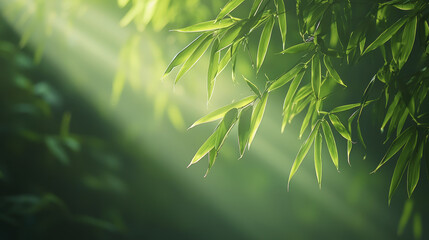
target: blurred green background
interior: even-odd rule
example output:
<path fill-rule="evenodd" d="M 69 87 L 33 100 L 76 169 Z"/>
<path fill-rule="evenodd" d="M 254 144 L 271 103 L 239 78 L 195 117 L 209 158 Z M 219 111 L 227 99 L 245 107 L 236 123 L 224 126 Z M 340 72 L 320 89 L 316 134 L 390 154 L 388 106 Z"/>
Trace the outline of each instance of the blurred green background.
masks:
<path fill-rule="evenodd" d="M 148 25 L 123 22 L 131 7 L 119 8 L 116 1 L 2 0 L 0 24 L 0 135 L 0 239 L 408 239 L 423 230 L 422 239 L 428 236 L 424 230 L 428 225 L 428 210 L 423 206 L 427 199 L 427 174 L 423 176 L 409 205 L 413 205 L 413 216 L 403 234 L 398 236 L 398 226 L 406 199 L 405 183 L 401 184 L 389 207 L 387 197 L 393 164 L 370 176 L 386 148 L 379 132 L 380 118 L 365 122 L 363 127 L 368 147 L 366 160 L 364 150 L 358 147 L 352 152 L 351 167 L 347 165 L 345 142 L 340 141 L 340 173 L 336 171 L 325 152 L 322 190 L 318 187 L 312 159 L 308 157 L 292 181 L 290 191 L 286 189 L 288 173 L 301 142 L 298 138 L 301 116 L 280 135 L 282 92 L 270 99 L 265 116 L 251 149 L 239 160 L 236 131 L 228 138 L 210 174 L 205 179 L 206 159 L 188 169 L 186 167 L 195 152 L 212 131 L 215 123 L 186 130 L 195 120 L 216 108 L 249 95 L 241 74 L 263 86 L 266 77 L 262 74 L 255 75 L 247 54 L 241 52 L 238 60 L 236 81 L 232 83 L 230 66 L 218 79 L 212 100 L 206 104 L 207 55 L 174 87 L 174 74 L 162 80 L 162 75 L 170 59 L 197 35 L 168 31 L 201 21 L 213 19 L 225 1 L 182 0 L 170 4 L 168 10 L 148 20 Z M 281 50 L 280 35 L 274 33 L 267 60 L 261 71 L 274 79 L 297 60 L 274 54 Z M 339 92 L 337 98 L 347 103 L 360 101 L 361 78 L 369 79 L 372 73 L 357 73 L 345 68 L 347 83 L 356 92 Z M 300 40 L 293 33 L 297 25 L 292 14 L 288 18 L 288 42 L 296 43 Z M 377 108 L 373 107 L 362 116 L 376 116 Z M 376 69 L 373 62 L 360 63 L 370 69 Z M 249 43 L 257 49 L 257 33 Z"/>

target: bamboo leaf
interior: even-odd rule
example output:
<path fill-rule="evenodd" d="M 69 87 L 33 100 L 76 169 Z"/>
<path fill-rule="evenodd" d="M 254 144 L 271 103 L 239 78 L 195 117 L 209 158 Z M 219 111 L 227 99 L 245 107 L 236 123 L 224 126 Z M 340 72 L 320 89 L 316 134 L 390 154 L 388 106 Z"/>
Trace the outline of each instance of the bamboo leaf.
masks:
<path fill-rule="evenodd" d="M 214 121 L 218 119 L 223 118 L 228 111 L 234 108 L 239 108 L 237 109 L 244 107 L 254 101 L 257 97 L 258 96 L 249 96 L 238 101 L 218 109 L 210 113 L 199 119 L 191 125 L 190 129 L 191 128 L 198 125 L 209 122 Z"/>
<path fill-rule="evenodd" d="M 301 138 L 304 132 L 308 126 L 309 123 L 312 116 L 315 111 L 315 107 L 316 105 L 313 100 L 310 104 L 306 115 L 301 126 L 299 138 Z"/>
<path fill-rule="evenodd" d="M 172 30 L 173 31 L 190 33 L 193 32 L 199 32 L 212 31 L 222 29 L 229 27 L 235 23 L 235 20 L 228 18 L 227 19 L 223 19 L 218 21 L 212 20 L 195 24 L 184 28 Z"/>
<path fill-rule="evenodd" d="M 217 135 L 214 148 L 217 152 L 220 148 L 222 146 L 225 139 L 227 135 L 235 123 L 237 119 L 238 112 L 237 108 L 233 108 L 226 113 L 223 119 L 219 125 L 216 131 L 218 132 Z"/>
<path fill-rule="evenodd" d="M 226 30 L 224 34 L 220 40 L 219 47 L 219 51 L 229 46 L 234 43 L 235 40 L 241 38 L 244 34 L 243 27 L 246 23 L 246 20 L 241 20 Z"/>
<path fill-rule="evenodd" d="M 240 158 L 244 155 L 244 152 L 248 142 L 250 134 L 251 119 L 253 108 L 252 106 L 247 106 L 249 107 L 244 108 L 241 112 L 238 125 L 238 138 L 239 142 Z"/>
<path fill-rule="evenodd" d="M 336 143 L 330 127 L 327 121 L 323 120 L 321 124 L 322 124 L 323 132 L 324 132 L 325 140 L 326 143 L 332 160 L 337 170 L 339 169 L 338 164 L 338 155 Z"/>
<path fill-rule="evenodd" d="M 409 162 L 408 160 L 410 155 L 411 155 L 415 148 L 417 141 L 418 136 L 417 131 L 413 131 L 412 135 L 409 142 L 407 142 L 402 151 L 399 157 L 395 167 L 391 181 L 389 192 L 388 202 L 390 203 L 392 196 L 399 184 L 407 166 Z"/>
<path fill-rule="evenodd" d="M 335 129 L 339 132 L 341 136 L 343 136 L 346 140 L 351 141 L 351 137 L 348 131 L 347 130 L 336 115 L 332 114 L 329 114 L 329 118 L 331 122 Z"/>
<path fill-rule="evenodd" d="M 392 157 L 407 143 L 412 135 L 413 134 L 412 127 L 410 127 L 404 131 L 401 135 L 394 140 L 379 164 L 377 167 L 372 173 L 376 172 L 376 171 L 382 166 Z"/>
<path fill-rule="evenodd" d="M 359 110 L 357 110 L 349 117 L 348 122 L 348 130 L 351 136 L 352 132 L 352 123 L 355 117 L 356 117 Z M 351 141 L 347 141 L 347 157 L 349 166 L 351 166 L 350 161 L 350 155 L 352 148 L 353 142 Z"/>
<path fill-rule="evenodd" d="M 315 125 L 305 142 L 302 144 L 298 152 L 293 164 L 289 175 L 288 184 L 288 190 L 290 181 L 298 169 L 301 164 L 303 160 L 307 154 L 314 140 L 314 139 L 318 133 L 319 125 L 320 127 L 320 122 Z"/>
<path fill-rule="evenodd" d="M 390 105 L 384 119 L 382 124 L 381 128 L 382 132 L 385 126 L 388 122 L 392 116 L 401 97 L 401 95 L 399 91 L 395 96 L 394 100 L 393 101 Z"/>
<path fill-rule="evenodd" d="M 214 165 L 218 152 L 215 148 L 212 148 L 209 153 L 208 155 L 209 157 L 209 165 L 207 170 L 204 176 L 205 177 L 207 177 L 208 174 L 213 165 Z"/>
<path fill-rule="evenodd" d="M 425 143 L 424 141 L 421 141 L 420 145 L 417 151 L 414 153 L 409 165 L 408 169 L 407 178 L 407 187 L 408 197 L 410 198 L 416 187 L 420 177 L 420 174 L 421 160 L 423 156 L 423 152 Z"/>
<path fill-rule="evenodd" d="M 268 89 L 268 92 L 270 92 L 276 89 L 281 87 L 285 84 L 287 83 L 291 80 L 303 69 L 305 65 L 303 64 L 297 64 L 297 65 L 293 67 L 293 68 L 276 80 L 275 80 L 273 84 L 272 83 Z"/>
<path fill-rule="evenodd" d="M 321 66 L 319 58 L 317 54 L 312 58 L 311 65 L 311 81 L 313 92 L 315 95 L 318 100 L 320 95 L 321 77 Z"/>
<path fill-rule="evenodd" d="M 246 78 L 247 77 L 242 76 L 246 83 L 253 92 L 259 97 L 261 97 L 261 94 L 259 90 L 256 85 L 251 82 L 251 81 Z"/>
<path fill-rule="evenodd" d="M 286 37 L 287 29 L 287 25 L 286 12 L 285 5 L 283 0 L 278 0 L 277 3 L 277 10 L 279 27 L 282 39 L 282 44 L 283 50 L 285 47 Z"/>
<path fill-rule="evenodd" d="M 185 62 L 201 44 L 208 36 L 208 34 L 202 34 L 199 36 L 183 49 L 175 56 L 168 66 L 164 74 L 164 77 L 170 73 L 174 67 L 178 66 Z"/>
<path fill-rule="evenodd" d="M 286 49 L 279 53 L 283 54 L 288 53 L 288 54 L 299 53 L 311 50 L 315 48 L 315 44 L 312 42 L 306 42 L 298 44 L 297 44 Z"/>
<path fill-rule="evenodd" d="M 337 113 L 347 111 L 357 107 L 361 106 L 361 103 L 356 103 L 354 104 L 349 104 L 336 107 L 332 110 L 331 109 L 330 113 Z"/>
<path fill-rule="evenodd" d="M 369 45 L 364 52 L 363 55 L 381 46 L 385 43 L 404 25 L 407 20 L 405 17 L 400 19 L 388 28 L 376 38 L 376 40 Z"/>
<path fill-rule="evenodd" d="M 402 38 L 402 51 L 399 60 L 399 69 L 403 68 L 402 67 L 407 61 L 413 48 L 416 35 L 417 27 L 417 15 L 412 18 L 409 21 L 405 26 L 403 31 Z"/>
<path fill-rule="evenodd" d="M 322 174 L 322 162 L 321 158 L 322 142 L 322 135 L 319 133 L 318 133 L 315 139 L 314 146 L 314 160 L 315 168 L 317 179 L 319 186 L 319 188 L 321 188 Z"/>
<path fill-rule="evenodd" d="M 411 216 L 413 208 L 413 201 L 410 199 L 409 199 L 405 202 L 403 211 L 401 215 L 397 231 L 399 237 L 403 232 Z"/>
<path fill-rule="evenodd" d="M 263 1 L 264 0 L 254 0 L 251 10 L 249 14 L 249 17 L 251 17 L 255 15 L 260 7 Z"/>
<path fill-rule="evenodd" d="M 196 163 L 209 152 L 214 148 L 217 137 L 217 131 L 215 131 L 202 145 L 198 150 L 194 156 L 190 163 L 187 167 L 189 167 L 194 164 Z"/>
<path fill-rule="evenodd" d="M 292 107 L 292 99 L 293 99 L 301 81 L 305 73 L 305 71 L 301 71 L 294 79 L 291 84 L 285 98 L 283 108 L 283 114 L 284 120 L 282 124 L 281 132 L 283 132 Z"/>
<path fill-rule="evenodd" d="M 270 40 L 272 34 L 272 30 L 274 25 L 274 17 L 272 16 L 270 17 L 269 17 L 268 21 L 265 25 L 263 31 L 262 31 L 258 47 L 257 58 L 257 71 L 259 71 L 260 67 L 261 67 L 266 55 L 268 48 Z"/>
<path fill-rule="evenodd" d="M 220 54 L 219 50 L 218 52 L 219 40 L 217 39 L 213 41 L 210 57 L 208 72 L 207 87 L 208 94 L 207 96 L 208 101 L 210 100 L 212 95 L 218 70 L 219 66 Z"/>
<path fill-rule="evenodd" d="M 333 67 L 329 57 L 328 58 L 325 54 L 324 58 L 324 62 L 325 66 L 329 73 L 333 78 L 336 82 L 344 86 L 345 87 L 347 87 L 342 81 L 340 77 L 336 71 Z"/>
<path fill-rule="evenodd" d="M 265 92 L 261 99 L 254 109 L 252 114 L 250 130 L 248 146 L 250 149 L 250 146 L 255 136 L 263 117 L 267 102 L 268 98 L 268 94 L 269 93 Z"/>
<path fill-rule="evenodd" d="M 230 0 L 222 9 L 216 18 L 216 21 L 218 21 L 222 19 L 228 14 L 241 4 L 245 0 Z"/>

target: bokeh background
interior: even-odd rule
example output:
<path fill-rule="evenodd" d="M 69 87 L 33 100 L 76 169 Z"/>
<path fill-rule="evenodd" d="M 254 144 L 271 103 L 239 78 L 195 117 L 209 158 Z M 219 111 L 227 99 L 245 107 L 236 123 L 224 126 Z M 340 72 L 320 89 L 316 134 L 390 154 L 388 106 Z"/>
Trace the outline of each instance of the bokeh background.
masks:
<path fill-rule="evenodd" d="M 248 53 L 241 51 L 237 61 L 236 80 L 232 81 L 230 65 L 218 78 L 212 100 L 207 104 L 206 87 L 208 56 L 204 55 L 200 62 L 174 86 L 174 72 L 162 80 L 164 70 L 173 56 L 198 35 L 168 31 L 214 18 L 226 1 L 181 0 L 177 1 L 160 0 L 140 1 L 149 4 L 142 11 L 137 0 L 122 6 L 127 1 L 27 0 L 0 0 L 0 6 L 0 225 L 0 239 L 403 239 L 427 237 L 428 211 L 424 206 L 428 199 L 426 192 L 428 179 L 424 172 L 412 200 L 407 200 L 405 182 L 401 184 L 389 207 L 387 197 L 393 164 L 370 176 L 386 149 L 379 129 L 382 119 L 377 114 L 377 107 L 370 108 L 363 114 L 363 129 L 368 148 L 354 147 L 350 167 L 347 163 L 345 142 L 337 138 L 340 156 L 340 172 L 336 171 L 325 150 L 322 189 L 318 187 L 311 153 L 306 159 L 287 190 L 287 177 L 302 140 L 298 139 L 301 115 L 280 134 L 282 91 L 270 99 L 265 116 L 251 149 L 239 161 L 238 144 L 235 128 L 224 145 L 210 174 L 204 179 L 208 159 L 186 168 L 194 153 L 211 133 L 216 122 L 185 130 L 198 118 L 217 108 L 251 94 L 240 75 L 245 76 L 262 87 L 267 78 L 274 79 L 296 62 L 296 57 L 274 54 L 281 51 L 281 37 L 275 28 L 266 62 L 258 75 L 252 68 Z M 340 72 L 352 91 L 338 91 L 337 100 L 346 103 L 359 102 L 364 79 L 369 79 L 378 59 L 360 64 L 369 72 L 355 72 L 347 65 Z M 288 16 L 288 45 L 299 41 L 293 11 Z M 408 224 L 398 229 L 404 208 L 411 209 Z M 259 30 L 248 41 L 255 57 Z M 236 10 L 238 16 L 246 14 L 250 0 Z M 290 8 L 294 9 L 293 2 L 286 1 Z"/>

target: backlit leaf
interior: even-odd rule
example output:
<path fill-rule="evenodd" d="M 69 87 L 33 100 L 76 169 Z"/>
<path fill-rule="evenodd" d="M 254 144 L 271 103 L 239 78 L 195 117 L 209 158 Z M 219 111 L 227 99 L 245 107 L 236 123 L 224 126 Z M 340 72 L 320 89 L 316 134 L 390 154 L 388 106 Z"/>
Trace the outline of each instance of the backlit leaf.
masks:
<path fill-rule="evenodd" d="M 293 68 L 283 75 L 276 80 L 274 82 L 268 89 L 268 92 L 270 92 L 276 89 L 281 87 L 285 84 L 289 82 L 291 80 L 303 69 L 305 65 L 303 64 L 297 64 L 297 65 L 293 67 Z"/>
<path fill-rule="evenodd" d="M 418 149 L 414 153 L 409 165 L 408 169 L 407 178 L 407 189 L 408 195 L 410 198 L 413 192 L 416 187 L 420 177 L 420 172 L 421 160 L 423 156 L 423 152 L 425 143 L 426 142 L 422 141 L 421 142 Z"/>
<path fill-rule="evenodd" d="M 246 83 L 253 92 L 259 97 L 261 97 L 261 94 L 259 90 L 256 85 L 251 82 L 251 81 L 246 78 L 247 77 L 242 76 Z"/>
<path fill-rule="evenodd" d="M 237 119 L 238 112 L 237 108 L 233 108 L 226 113 L 223 119 L 217 128 L 216 133 L 217 131 L 217 137 L 215 143 L 214 150 L 215 148 L 218 152 L 224 141 L 227 135 L 235 123 Z"/>
<path fill-rule="evenodd" d="M 208 155 L 209 157 L 209 165 L 207 170 L 204 176 L 205 177 L 207 177 L 208 174 L 213 165 L 214 165 L 218 152 L 215 148 L 212 148 L 209 153 Z"/>
<path fill-rule="evenodd" d="M 393 141 L 391 145 L 387 151 L 385 155 L 377 167 L 373 172 L 375 172 L 383 165 L 401 149 L 409 140 L 413 133 L 412 129 L 410 126 L 409 128 L 405 130 L 402 134 Z"/>
<path fill-rule="evenodd" d="M 214 148 L 217 137 L 217 132 L 215 131 L 202 145 L 198 150 L 197 153 L 196 153 L 188 166 L 189 167 L 197 162 L 209 152 Z"/>
<path fill-rule="evenodd" d="M 215 20 L 214 20 L 198 23 L 194 25 L 179 29 L 176 29 L 172 31 L 183 32 L 200 32 L 211 31 L 225 28 L 230 27 L 233 23 L 234 25 L 235 20 L 228 18 L 227 19 L 223 19 L 216 22 Z"/>
<path fill-rule="evenodd" d="M 312 115 L 315 110 L 315 107 L 316 105 L 313 100 L 312 102 L 311 102 L 306 115 L 302 123 L 300 131 L 299 138 L 301 138 L 308 125 Z"/>
<path fill-rule="evenodd" d="M 244 98 L 239 101 L 233 103 L 218 109 L 208 114 L 194 122 L 190 128 L 191 128 L 200 124 L 201 124 L 213 121 L 224 117 L 226 113 L 230 110 L 234 108 L 241 108 L 249 104 L 254 101 L 257 97 L 258 96 L 250 96 L 245 98 Z"/>
<path fill-rule="evenodd" d="M 321 124 L 322 124 L 323 132 L 324 132 L 325 140 L 326 143 L 332 160 L 337 170 L 339 169 L 338 164 L 338 155 L 336 143 L 330 127 L 327 121 L 323 120 Z"/>
<path fill-rule="evenodd" d="M 268 48 L 274 23 L 274 18 L 272 15 L 268 20 L 264 27 L 263 31 L 262 31 L 259 43 L 257 55 L 257 71 L 259 71 L 260 67 L 261 67 L 266 55 Z"/>
<path fill-rule="evenodd" d="M 282 39 L 282 42 L 283 50 L 285 46 L 287 29 L 286 12 L 284 2 L 283 0 L 278 0 L 277 3 L 277 10 L 279 27 Z"/>
<path fill-rule="evenodd" d="M 283 116 L 285 120 L 286 120 L 290 117 L 289 116 L 292 106 L 292 99 L 293 99 L 301 81 L 305 73 L 305 71 L 301 71 L 294 79 L 291 84 L 285 98 L 283 106 Z M 283 132 L 287 121 L 284 121 L 283 121 L 282 125 L 281 132 Z"/>
<path fill-rule="evenodd" d="M 175 83 L 190 69 L 194 66 L 197 61 L 198 61 L 208 48 L 210 46 L 212 38 L 206 38 L 195 50 L 189 57 L 186 61 L 182 66 L 177 75 L 175 81 Z"/>
<path fill-rule="evenodd" d="M 385 126 L 392 116 L 401 97 L 401 95 L 399 91 L 395 96 L 394 100 L 393 101 L 390 105 L 384 119 L 382 124 L 381 128 L 382 132 Z"/>
<path fill-rule="evenodd" d="M 213 41 L 210 57 L 208 72 L 207 87 L 208 94 L 207 96 L 208 101 L 210 100 L 212 95 L 218 70 L 220 57 L 220 53 L 218 50 L 217 52 L 218 48 L 219 40 L 217 39 Z"/>
<path fill-rule="evenodd" d="M 417 16 L 414 16 L 414 17 L 410 19 L 408 23 L 406 24 L 405 25 L 402 36 L 402 46 L 401 50 L 402 50 L 401 55 L 399 59 L 399 69 L 403 68 L 402 67 L 407 61 L 413 48 L 416 35 L 417 27 Z"/>
<path fill-rule="evenodd" d="M 265 92 L 261 99 L 256 106 L 253 111 L 251 119 L 250 133 L 249 136 L 248 146 L 250 149 L 250 146 L 255 136 L 263 117 L 267 102 L 268 98 L 268 94 L 269 93 Z"/>
<path fill-rule="evenodd" d="M 202 34 L 199 36 L 188 45 L 175 56 L 168 66 L 164 74 L 164 77 L 169 74 L 174 67 L 178 66 L 186 61 L 203 41 L 207 38 L 209 34 Z"/>
<path fill-rule="evenodd" d="M 320 97 L 321 76 L 321 66 L 319 58 L 319 57 L 316 53 L 312 59 L 311 64 L 311 81 L 313 92 L 318 100 L 319 96 Z"/>
<path fill-rule="evenodd" d="M 253 108 L 252 106 L 247 106 L 249 107 L 244 108 L 241 112 L 238 125 L 238 138 L 239 142 L 240 158 L 243 156 L 246 147 L 249 139 L 250 133 L 251 120 Z"/>
<path fill-rule="evenodd" d="M 335 129 L 339 132 L 341 136 L 343 136 L 346 140 L 351 141 L 351 137 L 348 131 L 347 130 L 336 115 L 332 114 L 329 114 L 329 118 L 331 122 Z"/>
<path fill-rule="evenodd" d="M 249 14 L 249 17 L 254 16 L 257 12 L 261 5 L 263 1 L 264 0 L 254 0 L 251 10 Z"/>
<path fill-rule="evenodd" d="M 319 188 L 321 188 L 322 174 L 322 162 L 321 158 L 322 142 L 322 135 L 319 133 L 318 133 L 315 139 L 314 146 L 314 160 L 315 168 L 317 179 L 319 186 Z"/>
<path fill-rule="evenodd" d="M 228 14 L 241 4 L 245 0 L 230 0 L 222 9 L 216 18 L 216 21 L 218 21 L 222 19 Z"/>
<path fill-rule="evenodd" d="M 298 44 L 297 44 L 286 49 L 279 53 L 283 54 L 288 53 L 292 54 L 295 53 L 299 53 L 311 50 L 315 48 L 315 44 L 312 42 L 306 42 Z"/>
<path fill-rule="evenodd" d="M 293 164 L 289 175 L 288 184 L 288 190 L 290 181 L 298 169 L 301 164 L 303 160 L 307 154 L 311 146 L 314 141 L 314 139 L 318 133 L 320 122 L 315 125 L 305 142 L 302 144 L 298 152 Z"/>
<path fill-rule="evenodd" d="M 366 49 L 363 54 L 365 54 L 379 47 L 385 43 L 404 25 L 407 20 L 405 17 L 400 19 L 388 28 L 375 39 Z"/>
<path fill-rule="evenodd" d="M 327 69 L 329 73 L 333 78 L 336 82 L 344 86 L 345 87 L 347 87 L 342 81 L 340 77 L 336 71 L 333 67 L 329 57 L 328 58 L 325 54 L 324 58 L 324 62 L 325 66 Z"/>

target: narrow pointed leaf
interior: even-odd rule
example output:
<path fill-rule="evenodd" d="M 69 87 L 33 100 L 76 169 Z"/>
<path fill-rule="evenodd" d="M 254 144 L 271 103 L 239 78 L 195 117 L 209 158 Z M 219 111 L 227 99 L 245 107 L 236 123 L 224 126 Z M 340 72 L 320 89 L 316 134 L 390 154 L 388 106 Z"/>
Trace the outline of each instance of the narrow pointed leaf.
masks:
<path fill-rule="evenodd" d="M 216 18 L 216 21 L 218 21 L 225 17 L 228 14 L 241 4 L 245 0 L 230 0 L 222 9 Z"/>
<path fill-rule="evenodd" d="M 297 64 L 297 65 L 293 67 L 293 68 L 276 80 L 274 82 L 268 89 L 268 92 L 270 92 L 276 89 L 281 87 L 285 84 L 289 82 L 291 80 L 304 68 L 304 64 Z"/>
<path fill-rule="evenodd" d="M 313 42 L 307 42 L 303 43 L 297 44 L 286 49 L 279 53 L 283 54 L 287 53 L 288 54 L 299 53 L 307 51 L 314 49 L 315 46 Z"/>
<path fill-rule="evenodd" d="M 410 137 L 410 141 L 405 145 L 399 157 L 394 170 L 389 190 L 389 198 L 388 196 L 389 205 L 393 194 L 398 186 L 404 173 L 409 162 L 409 158 L 413 151 L 414 151 L 418 136 L 416 131 L 415 131 L 411 134 L 414 135 Z"/>
<path fill-rule="evenodd" d="M 387 151 L 385 155 L 377 167 L 373 172 L 375 172 L 382 166 L 400 150 L 409 140 L 413 133 L 412 128 L 412 127 L 407 128 L 402 134 L 393 141 L 391 145 Z"/>
<path fill-rule="evenodd" d="M 277 3 L 277 10 L 279 27 L 282 39 L 282 44 L 283 50 L 285 47 L 286 38 L 287 28 L 286 11 L 284 1 L 282 0 L 278 0 Z"/>
<path fill-rule="evenodd" d="M 411 196 L 415 189 L 419 180 L 420 176 L 421 158 L 422 160 L 423 155 L 424 145 L 424 141 L 421 141 L 419 147 L 415 153 L 414 153 L 409 165 L 408 169 L 407 178 L 407 187 L 408 197 L 412 197 Z"/>
<path fill-rule="evenodd" d="M 261 94 L 259 90 L 256 85 L 251 82 L 251 81 L 246 78 L 247 77 L 242 76 L 246 83 L 253 92 L 259 97 L 261 97 Z"/>
<path fill-rule="evenodd" d="M 211 38 L 206 38 L 195 50 L 192 54 L 186 61 L 182 66 L 176 77 L 175 82 L 176 84 L 180 78 L 190 69 L 194 66 L 197 61 L 198 61 L 208 48 L 209 47 L 211 42 Z"/>
<path fill-rule="evenodd" d="M 194 164 L 196 163 L 202 158 L 209 152 L 214 148 L 217 137 L 217 131 L 215 131 L 203 144 L 198 150 L 196 153 L 188 166 L 189 167 Z"/>
<path fill-rule="evenodd" d="M 243 155 L 249 139 L 250 133 L 251 119 L 253 108 L 252 106 L 248 106 L 241 111 L 240 117 L 238 125 L 238 137 L 239 143 L 240 157 L 244 156 Z"/>
<path fill-rule="evenodd" d="M 313 58 L 311 62 L 311 81 L 313 92 L 315 95 L 317 99 L 318 99 L 320 95 L 321 77 L 321 66 L 319 58 L 317 54 L 313 57 Z"/>
<path fill-rule="evenodd" d="M 246 24 L 246 20 L 243 20 L 236 23 L 228 29 L 227 29 L 225 33 L 220 40 L 219 47 L 219 51 L 229 46 L 234 43 L 235 40 L 242 37 L 245 34 L 243 30 L 244 25 Z"/>
<path fill-rule="evenodd" d="M 346 140 L 351 141 L 351 137 L 348 131 L 347 130 L 336 115 L 332 114 L 329 114 L 329 118 L 331 122 L 335 129 L 339 132 L 341 136 L 343 136 Z"/>
<path fill-rule="evenodd" d="M 249 16 L 250 17 L 254 16 L 257 12 L 261 5 L 263 1 L 264 0 L 254 0 Z"/>
<path fill-rule="evenodd" d="M 315 125 L 305 142 L 302 144 L 298 152 L 291 169 L 288 180 L 288 189 L 290 181 L 298 169 L 309 150 L 314 141 L 314 139 L 318 133 L 320 122 Z"/>
<path fill-rule="evenodd" d="M 253 111 L 251 121 L 250 131 L 249 138 L 248 146 L 249 148 L 255 136 L 263 117 L 267 102 L 268 98 L 268 93 L 266 92 L 256 106 Z"/>
<path fill-rule="evenodd" d="M 227 19 L 223 19 L 218 21 L 217 22 L 213 20 L 204 22 L 198 23 L 194 25 L 179 29 L 176 29 L 172 31 L 183 32 L 200 32 L 211 31 L 225 28 L 230 27 L 233 23 L 234 25 L 235 20 L 228 18 Z"/>
<path fill-rule="evenodd" d="M 413 48 L 416 35 L 417 27 L 417 15 L 412 18 L 409 21 L 405 26 L 403 31 L 402 38 L 402 53 L 399 59 L 399 69 L 403 68 L 402 67 L 407 61 Z"/>
<path fill-rule="evenodd" d="M 306 115 L 301 126 L 299 137 L 300 138 L 301 138 L 304 132 L 308 126 L 309 123 L 312 115 L 315 110 L 315 107 L 316 105 L 313 101 L 311 102 Z"/>
<path fill-rule="evenodd" d="M 218 109 L 208 114 L 194 122 L 190 128 L 191 128 L 200 124 L 201 124 L 213 121 L 224 117 L 227 112 L 233 108 L 241 108 L 249 104 L 254 101 L 257 97 L 258 96 L 249 96 L 238 101 Z"/>
<path fill-rule="evenodd" d="M 341 106 L 335 107 L 332 111 L 331 109 L 330 113 L 337 113 L 347 111 L 358 107 L 362 105 L 360 103 L 356 103 L 354 104 L 349 104 Z"/>
<path fill-rule="evenodd" d="M 325 55 L 324 58 L 324 62 L 325 66 L 329 73 L 333 78 L 336 82 L 344 86 L 345 87 L 347 87 L 342 81 L 340 77 L 336 71 L 333 67 L 332 62 L 331 64 L 330 58 Z"/>
<path fill-rule="evenodd" d="M 183 49 L 175 56 L 168 66 L 164 74 L 164 77 L 170 73 L 174 67 L 178 66 L 185 62 L 192 54 L 195 50 L 208 36 L 208 34 L 202 34 L 199 36 Z"/>
<path fill-rule="evenodd" d="M 352 133 L 352 123 L 355 117 L 357 116 L 358 110 L 357 110 L 349 117 L 348 122 L 348 130 L 351 136 Z M 350 154 L 352 149 L 353 143 L 352 141 L 347 141 L 347 158 L 349 166 L 351 166 L 350 159 Z"/>
<path fill-rule="evenodd" d="M 317 179 L 319 186 L 319 188 L 321 188 L 322 174 L 322 162 L 321 158 L 322 144 L 322 135 L 319 133 L 318 133 L 315 139 L 314 146 L 314 160 L 315 168 Z"/>
<path fill-rule="evenodd" d="M 292 99 L 293 99 L 301 81 L 305 73 L 305 71 L 302 71 L 295 77 L 290 86 L 285 98 L 283 106 L 283 115 L 285 119 L 288 119 L 290 111 L 292 107 Z M 282 132 L 284 128 L 284 126 L 283 125 L 282 128 Z"/>
<path fill-rule="evenodd" d="M 223 119 L 219 125 L 216 131 L 217 133 L 217 137 L 215 143 L 214 150 L 215 148 L 218 152 L 224 141 L 229 132 L 235 123 L 237 119 L 238 112 L 237 108 L 233 108 L 226 113 Z"/>
<path fill-rule="evenodd" d="M 390 40 L 395 33 L 404 25 L 407 20 L 405 17 L 400 19 L 388 28 L 375 39 L 366 49 L 363 54 L 365 54 L 381 46 L 389 40 Z"/>
<path fill-rule="evenodd" d="M 382 132 L 385 126 L 388 122 L 392 116 L 401 97 L 401 94 L 398 92 L 395 96 L 394 100 L 393 101 L 390 105 L 384 119 L 382 124 L 381 128 Z"/>
<path fill-rule="evenodd" d="M 210 100 L 212 95 L 218 70 L 220 57 L 220 53 L 218 50 L 217 52 L 218 48 L 219 40 L 217 39 L 213 41 L 210 58 L 208 71 L 207 88 L 208 93 L 207 97 L 208 101 Z"/>
<path fill-rule="evenodd" d="M 402 130 L 406 120 L 408 118 L 409 112 L 407 108 L 406 107 L 404 111 L 403 111 L 401 116 L 398 122 L 396 130 L 397 130 L 397 136 L 399 136 Z"/>
<path fill-rule="evenodd" d="M 257 55 L 257 71 L 259 71 L 260 67 L 261 67 L 266 55 L 268 48 L 270 40 L 272 34 L 272 30 L 274 25 L 274 18 L 272 15 L 268 20 L 264 27 L 263 31 L 262 31 L 259 43 Z"/>
<path fill-rule="evenodd" d="M 327 145 L 331 158 L 337 170 L 339 169 L 338 164 L 338 155 L 336 143 L 330 127 L 327 121 L 322 121 L 322 126 L 325 138 L 325 141 Z"/>
<path fill-rule="evenodd" d="M 207 170 L 204 176 L 205 177 L 207 177 L 208 174 L 215 162 L 217 155 L 218 151 L 214 148 L 212 149 L 211 149 L 208 155 L 209 157 L 209 165 Z"/>

